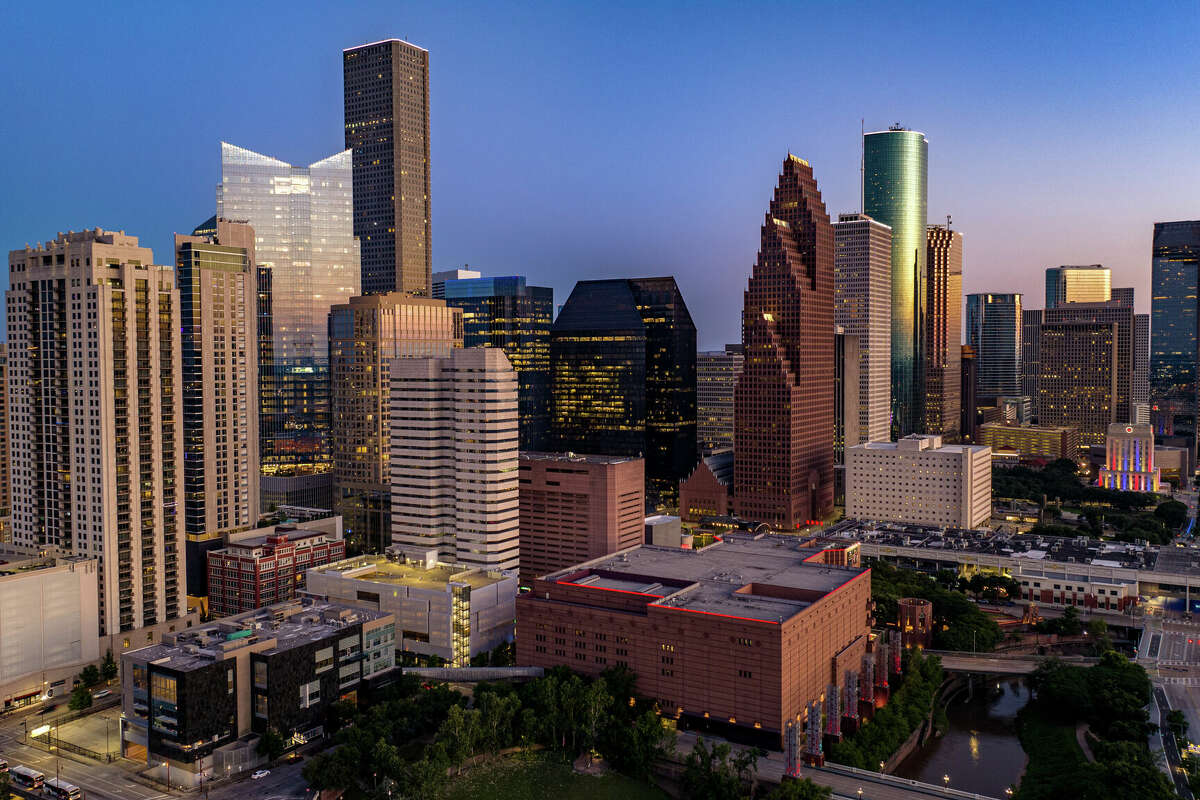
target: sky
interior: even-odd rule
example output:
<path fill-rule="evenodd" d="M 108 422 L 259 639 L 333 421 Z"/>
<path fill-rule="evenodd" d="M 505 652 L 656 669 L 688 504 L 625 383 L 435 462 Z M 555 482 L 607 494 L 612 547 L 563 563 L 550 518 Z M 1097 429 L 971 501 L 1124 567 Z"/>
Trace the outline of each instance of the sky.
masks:
<path fill-rule="evenodd" d="M 1113 285 L 1136 287 L 1138 311 L 1149 311 L 1150 238 L 1154 221 L 1200 218 L 1200 88 L 1200 4 L 1192 3 L 866 3 L 572 2 L 548 3 L 360 2 L 23 2 L 6 9 L 6 46 L 0 50 L 3 143 L 0 247 L 8 251 L 53 238 L 57 232 L 101 226 L 137 235 L 169 264 L 173 232 L 187 232 L 214 212 L 221 139 L 301 165 L 343 149 L 341 49 L 394 36 L 430 49 L 433 269 L 472 266 L 487 275 L 525 274 L 531 284 L 552 286 L 559 304 L 579 279 L 675 275 L 707 350 L 740 340 L 741 295 L 757 253 L 761 224 L 782 162 L 789 151 L 810 160 L 830 216 L 859 209 L 859 124 L 876 131 L 896 122 L 926 133 L 929 141 L 929 222 L 940 223 L 948 213 L 965 238 L 964 292 L 1023 292 L 1027 308 L 1043 306 L 1043 270 L 1051 265 L 1101 263 L 1114 269 Z"/>

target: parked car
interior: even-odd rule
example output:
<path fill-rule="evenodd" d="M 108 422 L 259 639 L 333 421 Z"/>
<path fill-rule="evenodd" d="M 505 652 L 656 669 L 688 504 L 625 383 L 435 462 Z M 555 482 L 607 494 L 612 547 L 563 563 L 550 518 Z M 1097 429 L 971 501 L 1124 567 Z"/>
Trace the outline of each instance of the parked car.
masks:
<path fill-rule="evenodd" d="M 270 775 L 270 770 L 257 770 L 252 774 L 251 779 L 257 780 L 266 777 Z"/>
<path fill-rule="evenodd" d="M 103 689 L 92 693 L 92 697 L 95 699 L 98 699 L 106 697 L 112 694 L 111 690 L 107 689 Z"/>

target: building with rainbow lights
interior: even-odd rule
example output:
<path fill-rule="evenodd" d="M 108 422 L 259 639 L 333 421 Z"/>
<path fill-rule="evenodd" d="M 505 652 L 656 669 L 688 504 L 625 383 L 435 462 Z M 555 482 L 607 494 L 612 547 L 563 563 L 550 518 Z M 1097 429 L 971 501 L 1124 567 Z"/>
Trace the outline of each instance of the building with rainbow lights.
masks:
<path fill-rule="evenodd" d="M 1159 469 L 1155 466 L 1153 425 L 1114 423 L 1108 426 L 1107 434 L 1106 465 L 1100 472 L 1101 487 L 1112 489 L 1142 492 L 1158 492 L 1160 477 Z"/>

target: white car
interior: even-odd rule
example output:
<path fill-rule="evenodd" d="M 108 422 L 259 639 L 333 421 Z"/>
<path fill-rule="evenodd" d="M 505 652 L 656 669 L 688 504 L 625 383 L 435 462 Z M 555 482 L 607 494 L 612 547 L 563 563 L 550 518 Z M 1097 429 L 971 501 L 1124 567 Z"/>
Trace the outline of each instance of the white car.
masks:
<path fill-rule="evenodd" d="M 270 775 L 270 770 L 258 770 L 253 773 L 251 777 L 252 779 L 257 780 L 266 777 Z"/>

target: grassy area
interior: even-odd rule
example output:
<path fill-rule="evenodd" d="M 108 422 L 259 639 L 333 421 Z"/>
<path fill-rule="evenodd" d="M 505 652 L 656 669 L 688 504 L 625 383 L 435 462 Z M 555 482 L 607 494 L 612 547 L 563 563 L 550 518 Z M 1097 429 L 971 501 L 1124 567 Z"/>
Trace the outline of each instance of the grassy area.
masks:
<path fill-rule="evenodd" d="M 1073 725 L 1060 725 L 1046 718 L 1034 705 L 1030 704 L 1020 711 L 1018 719 L 1019 737 L 1023 748 L 1029 759 L 1018 790 L 1019 800 L 1047 800 L 1070 796 L 1070 783 L 1073 776 L 1086 759 L 1078 744 Z"/>
<path fill-rule="evenodd" d="M 444 800 L 474 800 L 479 797 L 494 800 L 610 800 L 666 800 L 667 796 L 654 786 L 617 775 L 595 777 L 575 774 L 570 765 L 549 756 L 528 756 L 511 758 L 474 768 L 451 782 L 444 792 Z"/>

